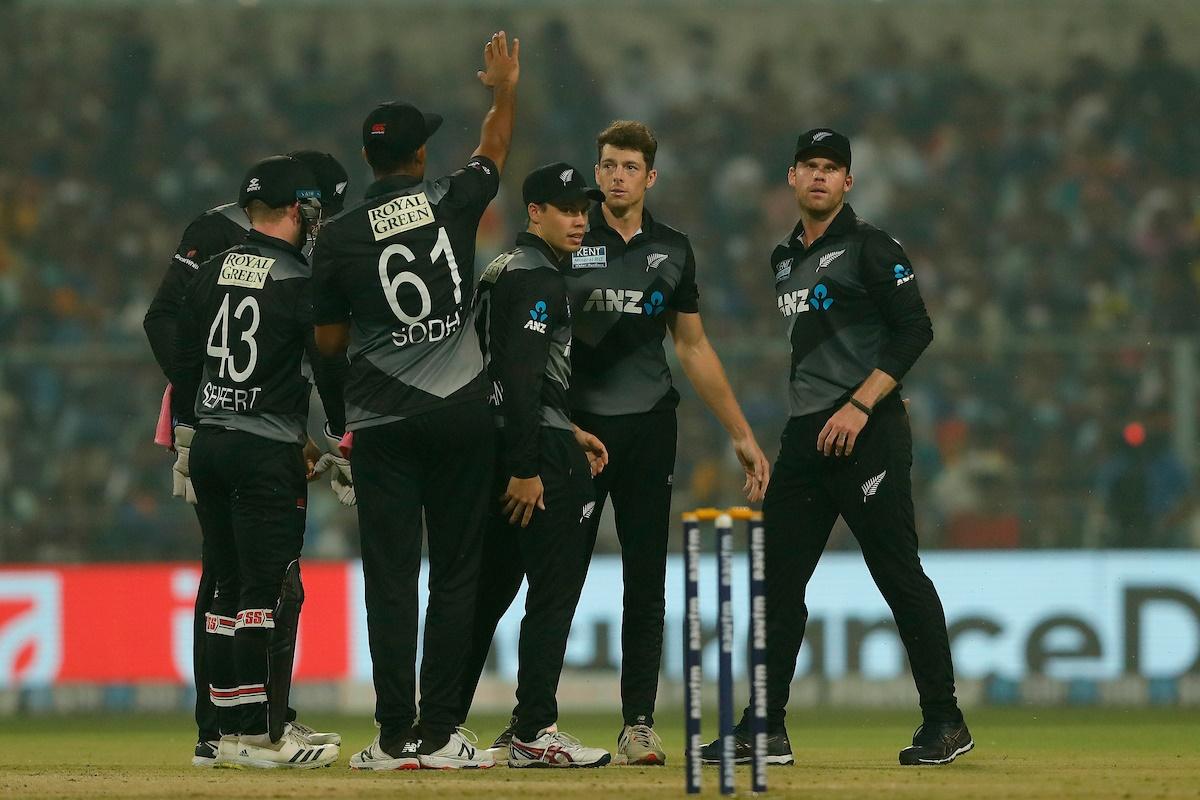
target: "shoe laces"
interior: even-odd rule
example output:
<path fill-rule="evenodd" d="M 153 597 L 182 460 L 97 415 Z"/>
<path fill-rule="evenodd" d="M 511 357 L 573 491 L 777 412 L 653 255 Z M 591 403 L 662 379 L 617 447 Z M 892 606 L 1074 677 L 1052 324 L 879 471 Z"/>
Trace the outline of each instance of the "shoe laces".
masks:
<path fill-rule="evenodd" d="M 551 741 L 572 748 L 582 748 L 583 746 L 581 741 L 575 737 L 562 731 L 551 732 Z"/>
<path fill-rule="evenodd" d="M 296 722 L 290 722 L 291 728 L 302 736 L 309 736 L 316 733 L 315 729 L 302 723 Z"/>
<path fill-rule="evenodd" d="M 456 726 L 455 730 L 458 735 L 472 745 L 477 745 L 479 740 L 477 734 L 464 726 Z"/>
<path fill-rule="evenodd" d="M 636 742 L 640 746 L 650 749 L 662 749 L 662 740 L 652 727 L 644 724 L 639 724 L 630 727 L 628 732 L 629 738 Z"/>

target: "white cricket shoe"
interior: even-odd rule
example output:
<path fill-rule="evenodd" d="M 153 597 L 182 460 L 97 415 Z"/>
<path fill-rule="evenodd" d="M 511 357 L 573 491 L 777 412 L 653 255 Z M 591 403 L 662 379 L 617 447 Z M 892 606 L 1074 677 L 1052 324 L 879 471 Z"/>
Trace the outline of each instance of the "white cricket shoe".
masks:
<path fill-rule="evenodd" d="M 474 733 L 462 727 L 458 727 L 450 736 L 445 745 L 429 753 L 422 752 L 425 748 L 418 742 L 418 756 L 421 767 L 427 769 L 485 769 L 495 766 L 495 761 L 490 751 L 476 747 L 478 739 Z"/>
<path fill-rule="evenodd" d="M 310 744 L 315 745 L 339 745 L 343 742 L 340 734 L 335 732 L 319 732 L 307 725 L 297 722 L 292 722 L 291 726 L 293 730 Z"/>
<path fill-rule="evenodd" d="M 378 733 L 371 744 L 351 757 L 349 765 L 350 769 L 357 770 L 387 771 L 392 770 L 413 770 L 420 769 L 421 765 L 417 752 L 418 740 L 405 740 L 398 755 L 394 756 L 383 750 L 380 744 L 380 738 Z"/>
<path fill-rule="evenodd" d="M 193 767 L 207 768 L 216 766 L 219 758 L 218 752 L 219 744 L 219 740 L 199 740 L 195 746 L 193 758 L 191 763 Z"/>
<path fill-rule="evenodd" d="M 586 767 L 601 767 L 611 762 L 611 754 L 604 749 L 584 747 L 579 740 L 558 730 L 555 724 L 548 728 L 542 729 L 533 741 L 525 742 L 514 735 L 511 739 L 508 766 L 517 768 L 532 767 L 553 767 L 557 768 Z"/>
<path fill-rule="evenodd" d="M 663 749 L 662 741 L 652 727 L 644 724 L 639 724 L 631 726 L 625 725 L 618 739 L 618 756 L 625 756 L 625 764 L 646 766 L 653 765 L 664 765 L 666 761 L 666 755 Z"/>
<path fill-rule="evenodd" d="M 276 768 L 299 769 L 309 769 L 328 766 L 337 760 L 341 749 L 336 745 L 311 745 L 288 724 L 279 742 L 271 742 L 267 734 L 234 736 L 223 736 L 218 747 L 218 758 L 221 766 L 268 769 Z"/>

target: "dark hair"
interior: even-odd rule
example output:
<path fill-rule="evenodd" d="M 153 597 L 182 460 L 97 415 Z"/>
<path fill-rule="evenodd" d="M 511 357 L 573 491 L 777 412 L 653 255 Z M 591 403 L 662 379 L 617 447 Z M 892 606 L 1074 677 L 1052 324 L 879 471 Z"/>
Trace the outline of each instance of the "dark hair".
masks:
<path fill-rule="evenodd" d="M 382 142 L 367 144 L 364 148 L 368 163 L 374 172 L 381 175 L 393 173 L 412 164 L 416 157 L 416 150 L 400 152 Z"/>
<path fill-rule="evenodd" d="M 287 214 L 287 210 L 291 204 L 275 208 L 270 207 L 263 201 L 259 199 L 252 199 L 246 207 L 245 212 L 252 224 L 263 222 L 276 222 L 283 219 Z"/>
<path fill-rule="evenodd" d="M 642 122 L 627 120 L 616 120 L 597 135 L 598 160 L 604 146 L 608 145 L 618 149 L 636 150 L 643 154 L 648 170 L 653 168 L 658 145 L 657 141 L 649 127 Z"/>

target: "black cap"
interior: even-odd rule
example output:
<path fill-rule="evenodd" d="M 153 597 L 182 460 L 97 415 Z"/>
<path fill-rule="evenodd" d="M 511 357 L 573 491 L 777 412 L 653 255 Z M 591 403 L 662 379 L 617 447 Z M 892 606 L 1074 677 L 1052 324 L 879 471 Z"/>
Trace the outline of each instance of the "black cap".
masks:
<path fill-rule="evenodd" d="M 239 205 L 244 209 L 253 200 L 259 200 L 272 208 L 286 207 L 302 199 L 315 198 L 320 201 L 321 195 L 319 184 L 310 168 L 290 156 L 279 155 L 267 158 L 252 166 L 243 179 L 239 195 Z"/>
<path fill-rule="evenodd" d="M 443 121 L 440 115 L 423 113 L 407 102 L 384 102 L 370 112 L 364 121 L 362 129 L 363 145 L 370 155 L 372 151 L 385 152 L 394 155 L 405 155 L 415 152 L 439 128 Z"/>
<path fill-rule="evenodd" d="M 606 198 L 599 189 L 589 187 L 580 172 L 565 162 L 557 162 L 536 168 L 523 180 L 522 197 L 526 204 L 537 204 L 552 203 L 584 197 L 600 203 Z"/>
<path fill-rule="evenodd" d="M 309 168 L 315 177 L 321 193 L 322 208 L 326 217 L 339 214 L 343 207 L 349 181 L 348 173 L 332 154 L 311 150 L 298 150 L 287 154 Z"/>
<path fill-rule="evenodd" d="M 842 134 L 827 128 L 817 128 L 801 134 L 798 139 L 793 163 L 813 155 L 819 155 L 827 157 L 843 165 L 849 170 L 851 165 L 851 149 L 849 139 Z"/>

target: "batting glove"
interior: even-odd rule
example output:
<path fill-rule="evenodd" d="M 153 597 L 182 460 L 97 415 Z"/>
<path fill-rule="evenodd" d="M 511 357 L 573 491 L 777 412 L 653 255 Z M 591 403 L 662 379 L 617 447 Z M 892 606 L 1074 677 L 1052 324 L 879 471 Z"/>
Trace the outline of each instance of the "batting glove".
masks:
<path fill-rule="evenodd" d="M 340 503 L 346 506 L 353 506 L 357 503 L 350 464 L 349 460 L 339 455 L 340 451 L 338 447 L 341 437 L 332 436 L 327 429 L 326 434 L 327 441 L 332 451 L 323 454 L 314 467 L 314 473 L 321 474 L 328 470 L 331 476 L 330 485 Z"/>
<path fill-rule="evenodd" d="M 174 444 L 177 454 L 177 458 L 173 466 L 173 484 L 172 495 L 178 497 L 182 497 L 190 504 L 195 505 L 197 501 L 190 476 L 189 469 L 190 448 L 194 432 L 194 427 L 184 424 L 176 424 L 173 429 L 174 435 Z"/>

